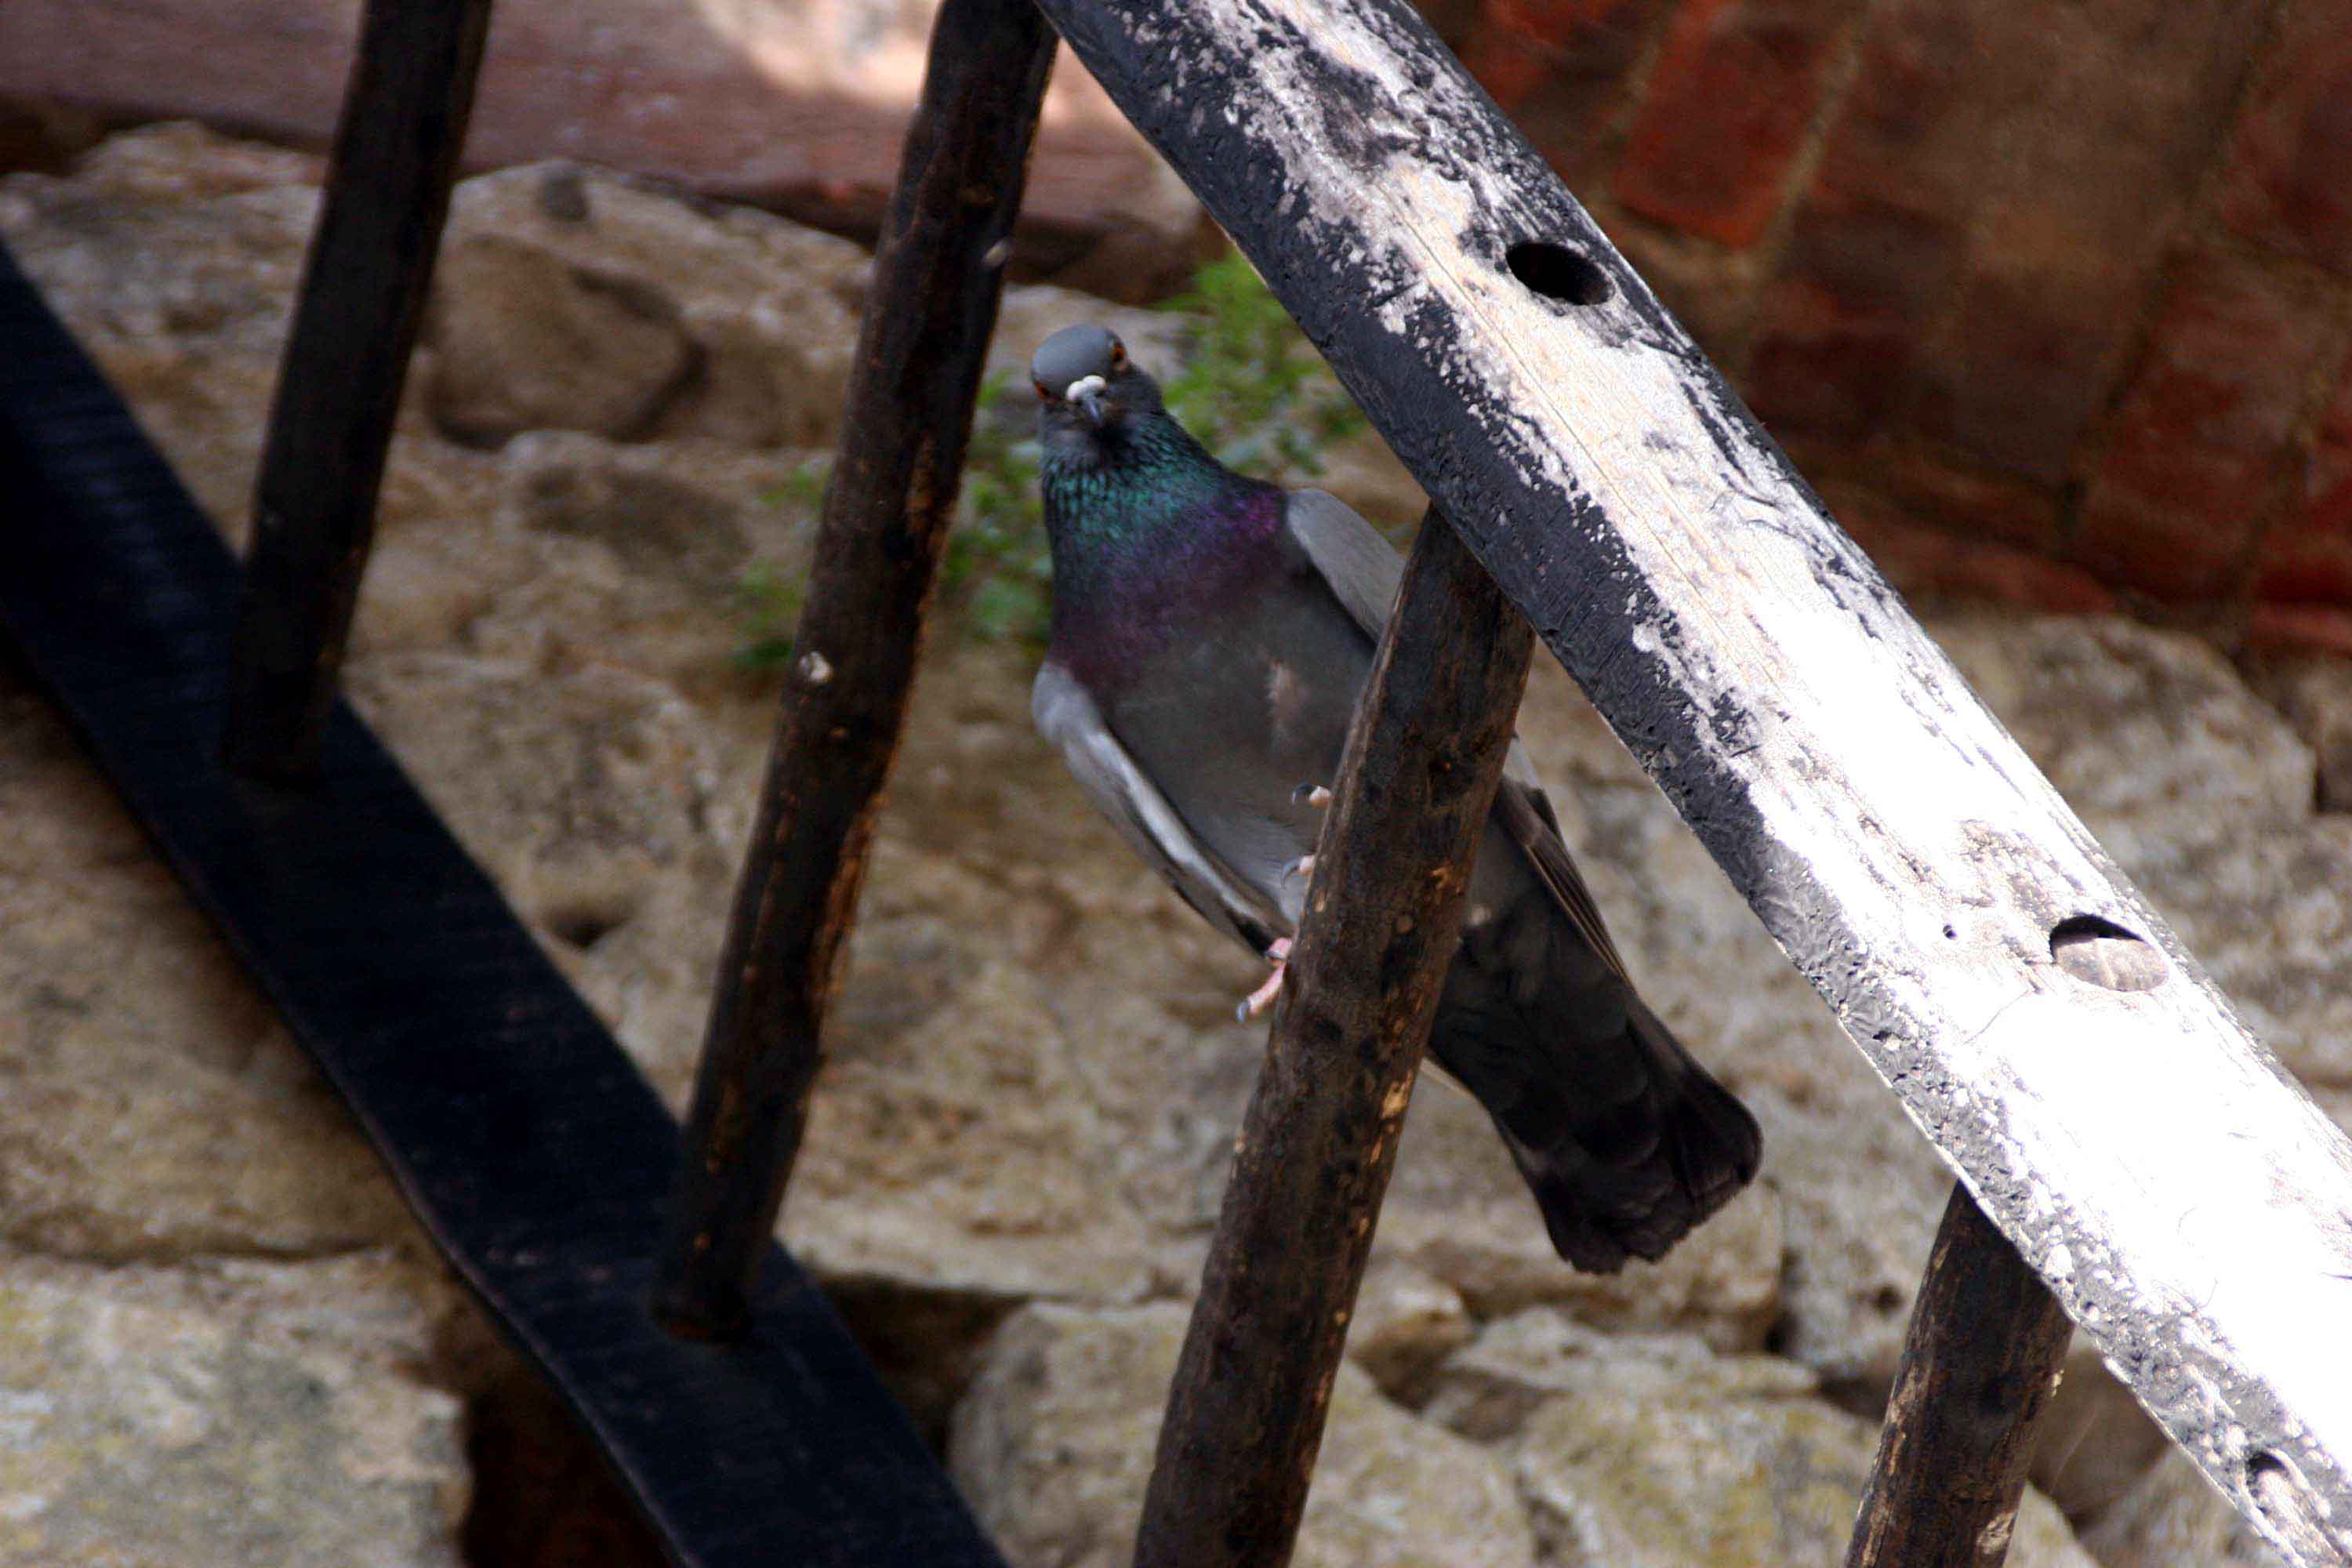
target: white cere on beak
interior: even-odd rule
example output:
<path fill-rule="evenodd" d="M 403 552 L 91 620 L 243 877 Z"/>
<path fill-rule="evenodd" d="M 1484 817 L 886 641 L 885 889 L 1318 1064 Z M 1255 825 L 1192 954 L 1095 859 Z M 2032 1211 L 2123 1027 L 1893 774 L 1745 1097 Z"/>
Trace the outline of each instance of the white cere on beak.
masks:
<path fill-rule="evenodd" d="M 1088 395 L 1100 394 L 1107 390 L 1107 383 L 1104 377 L 1098 374 L 1089 374 L 1071 384 L 1066 390 L 1065 396 L 1066 401 L 1076 403 Z"/>

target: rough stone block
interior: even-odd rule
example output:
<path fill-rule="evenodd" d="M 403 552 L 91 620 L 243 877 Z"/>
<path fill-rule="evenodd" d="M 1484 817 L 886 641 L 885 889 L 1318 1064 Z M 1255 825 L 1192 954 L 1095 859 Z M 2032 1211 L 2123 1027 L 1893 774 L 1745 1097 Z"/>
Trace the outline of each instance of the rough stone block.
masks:
<path fill-rule="evenodd" d="M 413 1234 L 412 1225 L 355 1127 L 86 760 L 61 720 L 11 671 L 0 686 L 0 1241 L 36 1251 L 120 1262 L 165 1261 L 210 1253 L 306 1256 L 394 1241 Z"/>
<path fill-rule="evenodd" d="M 1437 1362 L 1469 1340 L 1475 1331 L 1460 1293 L 1449 1285 L 1391 1258 L 1381 1258 L 1369 1267 L 1360 1289 L 1349 1331 L 1347 1352 L 1389 1395 L 1409 1405 L 1416 1405 Z"/>
<path fill-rule="evenodd" d="M 14 1257 L 0 1280 L 0 1556 L 10 1563 L 120 1564 L 126 1568 L 458 1568 L 457 1529 L 468 1491 L 457 1401 L 352 1348 L 382 1332 L 367 1313 L 414 1311 L 399 1295 L 373 1300 L 347 1263 L 198 1271 L 81 1268 Z"/>
<path fill-rule="evenodd" d="M 2186 1457 L 2178 1451 L 2167 1453 L 2162 1461 L 2128 1494 L 2084 1523 L 2081 1543 L 2106 1568 L 2286 1568 L 2285 1562 L 2273 1552 Z"/>
<path fill-rule="evenodd" d="M 427 333 L 436 352 L 428 394 L 437 420 L 454 438 L 492 447 L 524 430 L 569 428 L 621 439 L 643 436 L 686 386 L 697 361 L 674 302 L 656 288 L 620 272 L 567 265 L 545 251 L 499 237 L 486 236 L 451 243 L 437 267 Z"/>
<path fill-rule="evenodd" d="M 1628 1568 L 1832 1568 L 1842 1557 L 1877 1439 L 1871 1425 L 1808 1394 L 1801 1371 L 1763 1358 L 1710 1358 L 1685 1346 L 1619 1343 L 1605 1356 L 1550 1353 L 1533 1374 L 1559 1389 L 1528 1414 L 1512 1447 L 1521 1487 L 1534 1505 L 1538 1537 L 1555 1563 Z M 2007 1561 L 2017 1568 L 2094 1568 L 2053 1504 L 2030 1490 L 2023 1500 Z M 1456 1360 L 1477 1355 L 1482 1341 Z"/>
<path fill-rule="evenodd" d="M 2352 661 L 2337 657 L 2267 661 L 2254 671 L 2258 689 L 2284 712 L 2315 755 L 2318 772 L 2318 802 L 2321 811 L 2352 813 Z"/>
<path fill-rule="evenodd" d="M 1554 1309 L 1534 1308 L 1489 1323 L 1470 1345 L 1446 1359 L 1437 1373 L 1424 1415 L 1475 1441 L 1491 1442 L 1516 1436 L 1542 1404 L 1558 1396 L 1575 1394 L 1606 1377 L 1692 1398 L 1700 1387 L 1717 1396 L 1792 1398 L 1818 1394 L 1821 1382 L 1811 1369 L 1792 1361 L 1760 1354 L 1720 1355 L 1695 1336 L 1671 1333 L 1601 1335 Z"/>
<path fill-rule="evenodd" d="M 1045 1304 L 1024 1310 L 1001 1330 L 954 1420 L 950 1449 L 950 1474 L 1016 1568 L 1110 1568 L 1130 1555 L 1163 1408 L 1188 1316 L 1180 1305 L 1103 1311 Z M 1535 1559 L 1527 1518 L 1503 1464 L 1488 1453 L 1381 1400 L 1362 1371 L 1343 1363 L 1332 1394 L 1329 1418 L 1295 1561 L 1304 1568 L 1399 1568 L 1442 1563 L 1459 1568 L 1527 1568 Z"/>

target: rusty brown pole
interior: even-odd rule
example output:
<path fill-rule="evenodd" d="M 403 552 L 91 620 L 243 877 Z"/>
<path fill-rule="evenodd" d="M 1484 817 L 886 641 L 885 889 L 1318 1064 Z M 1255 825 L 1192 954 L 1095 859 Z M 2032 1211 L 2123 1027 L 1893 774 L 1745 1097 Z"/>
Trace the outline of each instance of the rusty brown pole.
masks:
<path fill-rule="evenodd" d="M 1532 632 L 1444 521 L 1433 510 L 1425 521 L 1351 730 L 1262 1074 L 1248 1109 L 1202 1286 L 1176 1373 L 1147 1497 L 1136 1557 L 1139 1568 L 1276 1568 L 1291 1556 L 1352 1310 L 1421 1056 L 1455 948 L 1470 868 L 1493 799 L 1530 661 Z"/>
<path fill-rule="evenodd" d="M 408 364 L 420 326 L 487 37 L 491 0 L 369 0 L 278 380 L 255 494 L 254 522 L 233 646 L 225 752 L 238 772 L 299 783 L 314 771 L 320 732 L 339 689 L 339 672 L 372 537 L 378 493 Z"/>
<path fill-rule="evenodd" d="M 2048 1288 L 1981 1211 L 1965 1186 L 1956 1183 L 1934 1242 L 1847 1560 L 1847 1568 L 1999 1568 L 2006 1557 L 2032 1456 L 2034 1426 L 2053 1394 L 2073 1326 Z"/>
<path fill-rule="evenodd" d="M 725 1338 L 746 1323 L 752 1277 L 773 1226 L 802 1134 L 837 952 L 854 915 L 879 794 L 901 731 L 925 610 L 950 522 L 1041 98 L 1057 39 L 1029 0 L 946 0 L 934 23 L 926 77 L 880 245 L 850 382 L 841 447 L 827 490 L 808 592 L 750 847 L 740 874 L 699 1067 L 675 1215 L 661 1260 L 656 1310 L 676 1332 Z"/>

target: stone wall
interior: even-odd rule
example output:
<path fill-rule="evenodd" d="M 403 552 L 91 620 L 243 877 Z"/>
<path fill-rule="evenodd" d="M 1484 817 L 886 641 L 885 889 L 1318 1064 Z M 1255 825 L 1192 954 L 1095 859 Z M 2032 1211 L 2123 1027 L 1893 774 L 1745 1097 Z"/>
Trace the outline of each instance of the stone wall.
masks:
<path fill-rule="evenodd" d="M 171 1568 L 633 1565 L 656 1560 L 625 1520 L 593 1506 L 597 1475 L 437 1263 L 345 1113 L 35 691 L 0 649 L 0 1561 Z M 773 690 L 736 667 L 735 587 L 754 565 L 799 570 L 814 522 L 792 474 L 834 437 L 866 258 L 844 240 L 566 166 L 487 174 L 460 187 L 425 345 L 402 414 L 347 673 L 351 698 L 672 1106 L 683 1099 L 766 743 Z M 1265 1036 L 1231 1009 L 1264 971 L 1180 905 L 1089 811 L 1026 715 L 1033 654 L 942 626 L 933 634 L 887 797 L 785 1228 L 1017 1565 L 1122 1562 L 1175 1344 Z M 1596 896 L 1661 1016 L 1755 1108 L 1767 1135 L 1760 1180 L 1665 1261 L 1597 1279 L 1561 1266 L 1485 1113 L 1439 1081 L 1416 1093 L 1351 1336 L 1302 1563 L 1832 1568 L 1949 1176 L 1723 877 L 1555 666 L 1542 662 L 1520 724 Z M 2285 1062 L 2340 1120 L 2351 1120 L 2352 675 L 2317 659 L 2274 670 L 2275 707 L 2204 642 L 2121 619 L 1941 614 L 1931 629 Z M 223 528 L 242 535 L 268 392 L 317 195 L 308 158 L 165 126 L 108 140 L 67 176 L 0 180 L 0 234 Z M 2071 1365 L 2013 1562 L 2021 1568 L 2251 1568 L 2266 1561 L 2087 1352 Z M 1078 319 L 1108 321 L 1150 364 L 1173 363 L 1185 323 L 1044 287 L 1012 289 L 992 360 L 1017 367 L 1044 333 Z M 1383 521 L 1409 522 L 1418 498 L 1370 444 L 1336 462 L 1326 482 Z"/>
<path fill-rule="evenodd" d="M 475 170 L 561 156 L 661 178 L 711 195 L 761 204 L 841 232 L 871 237 L 895 177 L 904 124 L 919 79 L 932 5 L 880 0 L 498 0 L 465 157 Z M 323 148 L 334 125 L 361 9 L 359 0 L 169 0 L 129 5 L 73 0 L 11 0 L 0 8 L 0 169 L 12 151 L 24 167 L 114 125 L 183 117 L 308 148 Z M 1171 289 L 1216 242 L 1184 188 L 1132 132 L 1083 71 L 1065 64 L 1050 88 L 1020 233 L 1022 273 L 1127 296 Z"/>
<path fill-rule="evenodd" d="M 2070 611 L 2129 605 L 2266 644 L 2352 645 L 2352 0 L 2104 0 L 2081 7 L 1982 0 L 1423 0 L 1444 33 L 1726 367 L 1864 544 L 1914 583 Z M 469 155 L 477 168 L 563 155 L 660 175 L 851 232 L 870 231 L 888 182 L 930 7 L 856 0 L 500 0 Z M 0 33 L 0 155 L 120 121 L 188 114 L 317 146 L 332 125 L 355 0 L 169 0 L 136 6 L 9 0 Z M 1130 299 L 1167 288 L 1201 252 L 1197 209 L 1082 74 L 1065 61 L 1050 100 L 1021 256 L 1029 274 Z"/>

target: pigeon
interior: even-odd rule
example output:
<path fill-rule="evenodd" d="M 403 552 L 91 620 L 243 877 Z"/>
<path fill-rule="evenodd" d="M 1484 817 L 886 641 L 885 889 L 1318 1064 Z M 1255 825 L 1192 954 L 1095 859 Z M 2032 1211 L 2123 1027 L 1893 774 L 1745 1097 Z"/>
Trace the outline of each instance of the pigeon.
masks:
<path fill-rule="evenodd" d="M 1402 559 L 1379 532 L 1331 494 L 1284 489 L 1227 469 L 1166 411 L 1158 385 L 1107 329 L 1081 324 L 1055 332 L 1034 353 L 1031 377 L 1040 401 L 1040 482 L 1051 555 L 1050 646 L 1033 690 L 1033 716 L 1094 805 L 1197 912 L 1274 967 L 1248 1011 L 1271 1002 L 1302 912 L 1322 805 L 1402 575 Z M 1484 1105 L 1535 1197 L 1555 1250 L 1578 1270 L 1613 1273 L 1630 1258 L 1656 1259 L 1754 1177 L 1761 1143 L 1753 1116 L 1691 1058 L 1639 995 L 1561 839 L 1552 809 L 1517 738 L 1477 853 L 1460 945 L 1443 986 L 1429 1057 Z"/>

